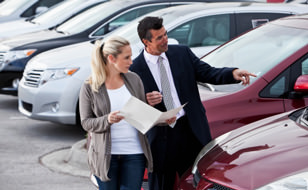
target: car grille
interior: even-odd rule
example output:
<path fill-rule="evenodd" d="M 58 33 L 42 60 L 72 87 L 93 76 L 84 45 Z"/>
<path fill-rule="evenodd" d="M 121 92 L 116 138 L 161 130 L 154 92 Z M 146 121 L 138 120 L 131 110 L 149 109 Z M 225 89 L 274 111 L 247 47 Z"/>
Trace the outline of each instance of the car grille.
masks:
<path fill-rule="evenodd" d="M 4 60 L 4 54 L 0 52 L 0 64 L 3 64 Z"/>
<path fill-rule="evenodd" d="M 223 186 L 219 184 L 214 183 L 212 187 L 207 189 L 208 190 L 233 190 L 233 189 Z"/>
<path fill-rule="evenodd" d="M 206 180 L 207 182 L 211 184 L 211 187 L 207 188 L 207 190 L 233 190 L 233 189 L 221 185 L 208 180 Z M 196 187 L 197 185 L 200 181 L 200 180 L 204 180 L 206 179 L 200 179 L 202 178 L 199 172 L 200 171 L 196 171 L 196 173 L 194 175 L 194 183 Z"/>
<path fill-rule="evenodd" d="M 0 69 L 2 69 L 2 67 L 3 67 L 5 63 L 4 62 L 4 52 L 0 52 Z"/>
<path fill-rule="evenodd" d="M 38 87 L 40 83 L 42 75 L 44 71 L 45 70 L 29 70 L 31 71 L 26 71 L 24 74 L 24 78 L 25 80 L 24 85 L 32 87 Z"/>

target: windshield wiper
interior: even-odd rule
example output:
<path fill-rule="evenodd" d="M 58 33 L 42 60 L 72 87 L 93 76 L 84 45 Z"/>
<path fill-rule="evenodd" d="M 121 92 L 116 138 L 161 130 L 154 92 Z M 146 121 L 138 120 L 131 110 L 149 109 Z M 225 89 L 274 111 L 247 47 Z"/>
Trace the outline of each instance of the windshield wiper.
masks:
<path fill-rule="evenodd" d="M 304 126 L 308 127 L 308 108 L 305 108 L 305 109 L 301 115 L 300 116 L 298 120 L 298 123 L 302 125 L 306 125 Z"/>
<path fill-rule="evenodd" d="M 57 32 L 63 34 L 68 35 L 70 33 L 62 31 L 56 29 Z"/>
<path fill-rule="evenodd" d="M 209 90 L 213 92 L 216 91 L 213 85 L 212 85 L 208 83 L 204 83 L 198 82 L 198 84 L 209 89 Z"/>
<path fill-rule="evenodd" d="M 34 15 L 32 16 L 31 16 L 25 19 L 26 22 L 31 22 L 29 23 L 37 24 L 32 20 L 35 20 L 33 19 L 37 17 Z"/>

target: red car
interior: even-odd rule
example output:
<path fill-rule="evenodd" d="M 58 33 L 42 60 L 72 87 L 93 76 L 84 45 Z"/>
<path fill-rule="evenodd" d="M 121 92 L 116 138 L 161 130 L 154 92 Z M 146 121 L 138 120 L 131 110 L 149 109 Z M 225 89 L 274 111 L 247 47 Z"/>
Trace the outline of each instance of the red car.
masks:
<path fill-rule="evenodd" d="M 252 78 L 251 84 L 245 87 L 238 85 L 217 85 L 203 84 L 207 88 L 201 88 L 200 92 L 208 117 L 213 138 L 219 136 L 203 148 L 196 160 L 192 170 L 188 170 L 185 175 L 181 177 L 177 187 L 178 190 L 202 190 L 235 189 L 239 190 L 256 189 L 263 190 L 308 189 L 308 109 L 301 109 L 290 114 L 285 112 L 308 105 L 308 15 L 300 15 L 280 19 L 266 24 L 247 33 L 231 41 L 215 50 L 202 59 L 206 62 L 217 67 L 232 66 L 247 70 L 256 74 L 257 78 Z M 253 123 L 252 122 L 269 116 L 273 117 Z"/>
<path fill-rule="evenodd" d="M 272 115 L 277 114 L 308 105 L 307 85 L 296 84 L 296 80 L 299 83 L 307 82 L 308 78 L 308 15 L 303 15 L 282 19 L 266 24 L 239 37 L 225 44 L 204 57 L 202 60 L 216 67 L 236 67 L 247 70 L 257 75 L 256 79 L 252 76 L 250 85 L 244 86 L 240 84 L 222 85 L 200 84 L 200 93 L 210 125 L 212 136 L 216 137 L 231 130 L 252 122 Z"/>
<path fill-rule="evenodd" d="M 249 190 L 253 189 L 262 190 L 296 190 L 304 190 L 308 189 L 308 114 L 308 107 L 299 110 L 287 112 L 264 119 L 250 124 L 225 134 L 219 137 L 204 147 L 198 156 L 193 167 L 193 175 L 189 172 L 184 176 L 178 189 L 181 190 L 195 189 L 200 190 L 232 189 L 241 190 Z"/>

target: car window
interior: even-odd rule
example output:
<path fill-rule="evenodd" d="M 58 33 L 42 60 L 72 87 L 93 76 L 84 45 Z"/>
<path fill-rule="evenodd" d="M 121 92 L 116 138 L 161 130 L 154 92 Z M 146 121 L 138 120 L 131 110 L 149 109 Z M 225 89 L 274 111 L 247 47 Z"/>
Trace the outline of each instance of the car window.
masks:
<path fill-rule="evenodd" d="M 230 14 L 223 14 L 219 15 L 208 16 L 192 20 L 175 28 L 168 32 L 168 37 L 176 39 L 180 44 L 184 44 L 190 47 L 207 46 L 219 45 L 229 40 L 230 40 Z"/>
<path fill-rule="evenodd" d="M 53 7 L 46 12 L 45 12 L 42 14 L 41 14 L 32 20 L 31 21 L 31 22 L 41 24 L 48 24 L 48 23 L 53 21 L 56 19 L 57 15 L 62 15 L 59 17 L 63 17 L 63 15 L 69 15 L 73 14 L 69 11 L 66 10 L 72 10 L 76 7 L 77 7 L 85 1 L 83 0 L 71 0 L 69 1 L 64 1 L 64 2 Z"/>
<path fill-rule="evenodd" d="M 308 58 L 307 58 L 302 62 L 301 67 L 302 65 L 302 75 L 308 75 Z"/>
<path fill-rule="evenodd" d="M 50 7 L 64 0 L 41 0 L 38 2 L 38 6 L 41 6 Z"/>
<path fill-rule="evenodd" d="M 273 97 L 279 97 L 283 96 L 284 93 L 286 88 L 286 76 L 284 76 L 280 78 L 270 89 L 270 96 Z"/>
<path fill-rule="evenodd" d="M 293 91 L 293 88 L 296 80 L 299 76 L 304 74 L 308 74 L 308 60 L 307 55 L 305 59 L 305 57 L 299 60 L 293 64 L 289 67 L 274 80 L 261 91 L 260 94 L 261 97 L 270 98 L 283 98 L 287 97 L 288 93 L 289 92 Z"/>
<path fill-rule="evenodd" d="M 269 92 L 267 96 L 268 97 L 275 98 L 279 98 L 279 97 L 283 98 L 284 93 L 287 92 L 287 87 L 286 89 L 287 85 L 286 82 L 289 81 L 285 78 L 287 78 L 287 75 L 283 75 L 279 77 L 277 81 L 274 81 L 272 85 L 270 85 Z M 264 95 L 263 97 L 265 97 Z"/>
<path fill-rule="evenodd" d="M 172 7 L 171 7 L 167 9 L 158 10 L 142 16 L 135 19 L 128 24 L 124 26 L 120 27 L 122 28 L 111 33 L 109 34 L 115 35 L 122 36 L 129 40 L 132 46 L 134 52 L 134 47 L 137 53 L 138 52 L 143 48 L 143 46 L 141 42 L 137 33 L 137 25 L 139 24 L 140 20 L 146 16 L 155 16 L 162 17 L 163 19 L 164 27 L 165 25 L 169 37 L 169 31 L 173 30 L 169 28 L 174 25 L 172 23 L 184 14 L 184 15 L 191 12 L 198 11 L 201 9 L 197 6 L 191 7 L 187 10 L 186 6 L 181 6 L 178 4 L 172 4 Z M 177 9 L 179 9 L 182 11 L 173 11 Z M 179 7 L 178 7 L 174 5 L 179 5 Z M 140 46 L 136 44 L 141 44 L 141 46 Z M 109 35 L 108 33 L 106 37 Z M 176 26 L 172 27 L 175 28 Z"/>
<path fill-rule="evenodd" d="M 239 13 L 235 14 L 238 35 L 260 25 L 268 22 L 275 19 L 287 16 L 291 15 L 290 14 L 278 13 Z"/>
<path fill-rule="evenodd" d="M 101 27 L 92 34 L 92 36 L 101 36 L 106 34 L 112 31 L 121 26 L 122 26 L 135 19 L 150 12 L 164 8 L 165 8 L 169 5 L 166 4 L 164 5 L 153 5 L 145 6 L 133 9 L 134 10 L 129 10 L 129 11 L 119 16 L 113 20 L 108 24 Z"/>
<path fill-rule="evenodd" d="M 289 78 L 290 72 L 290 68 L 288 68 L 275 79 L 266 86 L 260 93 L 260 97 L 267 98 L 283 98 L 283 95 L 289 90 L 288 87 L 288 82 L 290 82 Z"/>
<path fill-rule="evenodd" d="M 137 33 L 137 27 L 141 18 L 136 18 L 135 20 L 124 26 L 120 29 L 108 34 L 107 34 L 106 38 L 109 35 L 121 36 L 126 38 L 126 39 L 130 41 L 130 43 L 135 45 L 141 42 Z M 151 16 L 161 16 L 164 18 L 164 24 L 168 25 L 170 23 L 176 19 L 177 19 L 178 15 L 176 14 L 164 14 L 163 17 L 159 12 L 161 11 L 156 12 L 150 13 Z M 142 17 L 144 17 L 143 15 Z"/>
<path fill-rule="evenodd" d="M 25 12 L 21 14 L 21 17 L 28 17 L 32 16 L 36 14 L 36 11 L 38 7 L 48 7 L 48 8 L 64 0 L 40 0 L 34 4 L 30 7 L 24 11 Z"/>
<path fill-rule="evenodd" d="M 110 1 L 109 2 L 103 3 L 94 7 L 91 8 L 79 14 L 74 17 L 63 23 L 57 27 L 57 31 L 58 31 L 69 34 L 76 34 L 84 31 L 95 25 L 121 9 L 122 9 L 122 7 L 116 3 L 120 4 L 120 1 L 113 1 L 116 2 Z"/>

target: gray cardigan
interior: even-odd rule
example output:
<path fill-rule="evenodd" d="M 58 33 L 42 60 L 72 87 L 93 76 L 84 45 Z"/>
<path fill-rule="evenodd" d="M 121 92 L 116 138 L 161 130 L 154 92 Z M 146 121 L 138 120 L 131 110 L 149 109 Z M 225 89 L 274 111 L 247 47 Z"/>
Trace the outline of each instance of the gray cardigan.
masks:
<path fill-rule="evenodd" d="M 111 140 L 110 127 L 111 125 L 108 121 L 108 115 L 110 112 L 110 100 L 104 83 L 100 88 L 98 92 L 93 92 L 89 83 L 85 82 L 80 91 L 80 100 L 79 104 L 80 112 L 81 123 L 83 128 L 88 132 L 88 135 L 91 135 L 91 139 L 88 152 L 88 161 L 91 173 L 99 177 L 102 181 L 106 181 L 110 180 L 107 175 L 109 170 L 110 163 L 111 157 Z M 141 80 L 138 75 L 132 72 L 129 72 L 121 75 L 124 79 L 124 83 L 132 95 L 145 102 L 145 96 L 143 84 Z M 147 160 L 147 167 L 149 172 L 153 172 L 153 167 L 152 156 L 148 142 L 146 136 L 139 132 L 138 134 L 144 154 Z"/>

